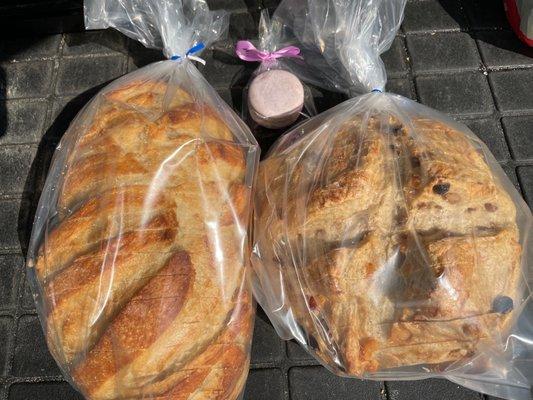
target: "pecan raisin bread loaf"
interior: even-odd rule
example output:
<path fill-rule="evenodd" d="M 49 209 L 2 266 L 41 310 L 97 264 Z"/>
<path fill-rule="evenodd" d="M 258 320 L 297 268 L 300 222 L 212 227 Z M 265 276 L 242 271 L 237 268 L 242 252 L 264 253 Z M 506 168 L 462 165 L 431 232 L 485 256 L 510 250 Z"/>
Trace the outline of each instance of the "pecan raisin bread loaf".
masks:
<path fill-rule="evenodd" d="M 281 270 L 285 312 L 280 304 L 278 311 L 295 320 L 298 327 L 296 336 L 325 363 L 346 374 L 362 376 L 392 368 L 422 365 L 446 365 L 468 359 L 485 343 L 501 341 L 520 299 L 521 268 L 515 205 L 490 170 L 483 157 L 463 133 L 438 121 L 419 118 L 403 125 L 395 116 L 379 115 L 355 119 L 348 123 L 323 125 L 330 129 L 325 135 L 320 129 L 309 133 L 302 140 L 273 153 L 260 167 L 256 206 L 256 249 L 275 277 Z"/>
<path fill-rule="evenodd" d="M 43 296 L 46 335 L 50 351 L 87 399 L 236 399 L 244 385 L 248 368 L 253 312 L 245 275 L 249 189 L 246 183 L 246 149 L 234 137 L 226 124 L 211 107 L 180 88 L 160 80 L 134 80 L 99 95 L 93 114 L 72 126 L 77 136 L 73 149 L 66 158 L 57 198 L 57 221 L 47 229 L 33 267 Z"/>

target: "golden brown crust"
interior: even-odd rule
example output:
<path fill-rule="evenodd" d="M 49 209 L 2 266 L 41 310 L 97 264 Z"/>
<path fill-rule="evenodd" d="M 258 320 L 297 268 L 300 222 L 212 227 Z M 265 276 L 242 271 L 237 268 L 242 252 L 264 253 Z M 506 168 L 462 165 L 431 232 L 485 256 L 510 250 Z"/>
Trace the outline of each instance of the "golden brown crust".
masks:
<path fill-rule="evenodd" d="M 521 268 L 521 251 L 517 229 L 515 205 L 488 166 L 481 153 L 463 133 L 448 125 L 429 119 L 414 118 L 404 122 L 384 114 L 355 116 L 352 121 L 340 125 L 330 121 L 333 131 L 309 132 L 291 147 L 273 155 L 260 165 L 256 205 L 256 238 L 263 262 L 283 269 L 284 294 L 310 348 L 325 362 L 348 374 L 362 376 L 389 368 L 465 361 L 474 354 L 480 342 L 499 344 L 515 315 L 511 310 L 520 304 Z"/>
<path fill-rule="evenodd" d="M 100 101 L 91 112 L 67 158 L 65 172 L 58 188 L 58 220 L 46 233 L 34 265 L 44 293 L 48 345 L 55 357 L 73 377 L 73 381 L 89 400 L 118 400 L 135 398 L 232 400 L 238 397 L 246 380 L 253 313 L 245 272 L 247 254 L 245 249 L 250 189 L 245 183 L 246 167 L 245 150 L 216 112 L 181 89 L 156 80 L 137 81 L 110 89 L 98 97 Z"/>

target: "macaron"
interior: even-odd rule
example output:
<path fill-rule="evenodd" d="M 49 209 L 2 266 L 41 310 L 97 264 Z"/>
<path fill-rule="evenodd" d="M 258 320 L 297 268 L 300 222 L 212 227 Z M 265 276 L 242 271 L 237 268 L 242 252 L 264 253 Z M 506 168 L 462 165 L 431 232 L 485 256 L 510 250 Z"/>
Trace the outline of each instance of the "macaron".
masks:
<path fill-rule="evenodd" d="M 293 74 L 284 70 L 269 70 L 256 76 L 252 81 L 249 88 L 248 97 L 248 106 L 252 119 L 260 125 L 270 129 L 284 128 L 296 121 L 303 107 L 304 99 L 304 89 L 302 84 L 298 78 Z"/>

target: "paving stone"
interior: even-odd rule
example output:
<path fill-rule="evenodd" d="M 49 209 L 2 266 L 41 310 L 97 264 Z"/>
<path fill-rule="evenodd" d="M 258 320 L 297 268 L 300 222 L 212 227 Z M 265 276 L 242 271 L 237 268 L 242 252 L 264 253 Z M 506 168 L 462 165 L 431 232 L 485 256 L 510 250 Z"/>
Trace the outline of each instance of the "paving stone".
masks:
<path fill-rule="evenodd" d="M 513 32 L 507 31 L 482 31 L 475 34 L 485 65 L 490 68 L 529 66 L 533 64 L 533 49 L 522 42 L 518 38 Z"/>
<path fill-rule="evenodd" d="M 408 2 L 406 6 L 403 27 L 407 33 L 414 32 L 422 32 L 444 30 L 460 30 L 460 28 L 466 26 L 466 20 L 461 8 L 459 0 L 421 0 L 417 1 Z"/>
<path fill-rule="evenodd" d="M 251 363 L 262 363 L 278 361 L 283 357 L 283 343 L 270 323 L 267 317 L 262 310 L 259 309 L 255 319 L 251 359 Z"/>
<path fill-rule="evenodd" d="M 444 379 L 427 379 L 418 381 L 395 381 L 386 383 L 389 397 L 390 400 L 447 400 L 451 399 L 458 400 L 482 400 L 483 398 L 481 394 L 472 391 Z"/>
<path fill-rule="evenodd" d="M 48 350 L 40 322 L 37 316 L 30 315 L 20 317 L 18 323 L 18 327 L 16 336 L 15 355 L 13 363 L 13 374 L 16 376 L 59 376 L 61 373 L 56 363 L 50 354 Z"/>
<path fill-rule="evenodd" d="M 282 371 L 278 369 L 264 369 L 260 370 L 251 370 L 246 385 L 244 395 L 244 400 L 266 400 L 283 399 L 284 388 Z"/>
<path fill-rule="evenodd" d="M 533 166 L 524 166 L 522 167 L 518 167 L 517 170 L 521 186 L 523 189 L 526 200 L 530 208 L 533 209 Z"/>
<path fill-rule="evenodd" d="M 503 1 L 499 0 L 468 0 L 462 2 L 470 26 L 475 29 L 496 28 L 505 28 L 510 29 L 503 6 Z"/>
<path fill-rule="evenodd" d="M 0 377 L 7 375 L 8 371 L 8 361 L 7 359 L 9 352 L 10 347 L 12 343 L 13 329 L 13 319 L 10 317 L 0 317 L 0 373 Z"/>
<path fill-rule="evenodd" d="M 41 58 L 44 57 L 53 57 L 57 56 L 61 39 L 61 35 L 56 35 L 40 36 L 22 36 L 14 38 L 9 38 L 3 39 L 0 43 L 0 60 L 5 61 Z"/>
<path fill-rule="evenodd" d="M 529 70 L 519 70 L 494 72 L 489 75 L 489 79 L 491 79 L 498 107 L 501 111 L 522 110 L 533 110 L 533 81 L 533 69 Z"/>
<path fill-rule="evenodd" d="M 463 120 L 462 122 L 470 128 L 488 147 L 491 152 L 498 161 L 502 161 L 510 159 L 510 155 L 502 128 L 499 122 L 493 119 L 476 119 L 474 120 Z"/>
<path fill-rule="evenodd" d="M 29 206 L 27 202 L 18 200 L 0 200 L 0 249 L 12 249 L 16 250 L 20 249 L 19 235 L 18 230 L 18 220 L 27 214 Z M 19 212 L 21 216 L 19 217 Z"/>
<path fill-rule="evenodd" d="M 412 87 L 411 82 L 407 79 L 401 79 L 395 78 L 397 79 L 388 79 L 386 85 L 386 91 L 389 92 L 401 95 L 408 98 L 413 99 L 415 98 Z"/>
<path fill-rule="evenodd" d="M 24 99 L 14 100 L 0 101 L 0 144 L 29 143 L 35 143 L 40 142 L 48 104 L 46 100 L 42 99 L 36 99 L 28 100 Z"/>
<path fill-rule="evenodd" d="M 7 255 L 0 255 L 0 310 L 11 309 L 16 305 L 17 288 L 24 265 L 24 258 L 19 255 L 5 254 Z"/>
<path fill-rule="evenodd" d="M 288 355 L 291 359 L 295 360 L 308 361 L 316 361 L 314 357 L 306 351 L 304 349 L 299 343 L 294 340 L 292 340 L 287 342 L 287 349 Z"/>
<path fill-rule="evenodd" d="M 425 73 L 446 70 L 466 70 L 464 69 L 477 70 L 480 66 L 481 62 L 475 42 L 467 33 L 457 32 L 446 32 L 444 33 L 437 33 L 430 35 L 408 35 L 406 40 L 409 52 L 412 58 L 412 65 L 415 73 Z"/>
<path fill-rule="evenodd" d="M 124 56 L 120 55 L 114 56 L 102 56 L 64 59 L 60 66 L 56 92 L 61 95 L 70 94 L 78 94 L 87 90 L 106 83 L 122 75 L 123 70 Z"/>
<path fill-rule="evenodd" d="M 407 72 L 406 54 L 402 38 L 397 36 L 394 40 L 389 50 L 383 53 L 381 57 L 386 67 L 387 75 L 389 77 L 396 77 L 405 75 Z"/>
<path fill-rule="evenodd" d="M 0 175 L 0 194 L 10 194 L 21 193 L 26 190 L 33 190 L 32 184 L 27 181 L 31 166 L 36 153 L 36 148 L 28 145 L 18 145 L 16 146 L 4 146 L 0 147 L 0 171 L 3 171 Z"/>
<path fill-rule="evenodd" d="M 323 367 L 294 367 L 289 370 L 289 377 L 291 400 L 322 400 L 326 399 L 345 400 L 376 400 L 380 398 L 380 386 L 379 382 L 337 377 Z"/>
<path fill-rule="evenodd" d="M 510 180 L 518 192 L 523 194 L 517 176 L 516 171 L 514 166 L 504 163 L 500 163 L 501 166 L 506 175 Z"/>
<path fill-rule="evenodd" d="M 72 56 L 94 54 L 126 54 L 126 40 L 125 36 L 116 30 L 106 29 L 106 30 L 75 33 L 70 33 L 65 35 L 65 43 L 63 49 L 63 56 Z"/>
<path fill-rule="evenodd" d="M 485 76 L 481 73 L 467 73 L 463 73 L 428 76 L 423 76 L 416 78 L 416 83 L 420 99 L 423 104 L 449 114 L 490 114 L 493 110 L 493 104 L 488 83 Z"/>
<path fill-rule="evenodd" d="M 0 66 L 0 99 L 4 98 L 37 97 L 43 97 L 48 95 L 52 77 L 52 71 L 53 61 L 29 61 L 25 62 L 2 64 Z"/>
<path fill-rule="evenodd" d="M 41 383 L 25 383 L 15 384 L 10 387 L 9 396 L 8 400 L 83 400 L 83 397 L 77 392 L 66 382 L 45 382 Z"/>
<path fill-rule="evenodd" d="M 506 132 L 510 144 L 513 157 L 518 160 L 528 160 L 533 159 L 533 146 L 532 142 L 533 136 L 533 116 L 523 116 L 519 117 L 504 117 L 502 120 L 503 126 Z"/>
<path fill-rule="evenodd" d="M 28 274 L 26 273 L 22 282 L 23 288 L 22 299 L 21 297 L 22 306 L 25 310 L 30 311 L 30 312 L 35 311 L 35 303 L 30 285 L 28 281 Z"/>

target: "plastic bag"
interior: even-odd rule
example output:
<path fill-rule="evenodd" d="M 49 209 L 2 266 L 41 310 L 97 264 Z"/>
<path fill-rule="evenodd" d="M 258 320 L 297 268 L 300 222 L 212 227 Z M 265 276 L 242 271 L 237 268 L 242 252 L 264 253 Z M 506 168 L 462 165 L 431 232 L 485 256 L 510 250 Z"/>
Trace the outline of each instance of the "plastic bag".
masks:
<path fill-rule="evenodd" d="M 158 62 L 118 79 L 98 93 L 75 118 L 56 150 L 36 214 L 28 257 L 29 276 L 49 349 L 67 378 L 88 399 L 215 399 L 238 399 L 247 378 L 254 311 L 248 277 L 249 244 L 247 235 L 251 206 L 251 190 L 259 154 L 259 147 L 248 129 L 213 90 L 190 61 L 191 52 L 216 39 L 226 29 L 227 19 L 223 14 L 210 12 L 202 0 L 166 1 L 146 1 L 86 0 L 85 7 L 88 28 L 112 26 L 149 46 L 162 47 L 173 60 Z"/>
<path fill-rule="evenodd" d="M 516 35 L 526 44 L 533 47 L 533 1 L 529 0 L 504 0 L 504 4 L 507 17 L 512 28 Z"/>
<path fill-rule="evenodd" d="M 300 49 L 294 46 L 284 45 L 282 33 L 280 30 L 281 26 L 275 16 L 271 21 L 267 10 L 262 10 L 259 27 L 259 45 L 257 49 L 250 41 L 240 40 L 236 46 L 236 54 L 243 60 L 250 62 L 260 62 L 259 66 L 254 72 L 252 79 L 244 90 L 243 97 L 243 118 L 251 125 L 255 124 L 271 129 L 278 129 L 285 128 L 298 120 L 300 116 L 317 115 L 310 89 L 291 70 L 288 59 L 301 67 L 304 63 L 300 55 Z"/>
<path fill-rule="evenodd" d="M 376 91 L 351 99 L 307 121 L 278 139 L 260 166 L 255 199 L 255 222 L 252 261 L 254 268 L 254 293 L 282 338 L 296 340 L 330 370 L 339 375 L 380 380 L 401 380 L 444 377 L 478 391 L 510 399 L 529 399 L 533 368 L 531 363 L 533 332 L 530 295 L 531 250 L 528 239 L 533 221 L 529 209 L 484 144 L 468 128 L 439 113 L 401 96 Z M 324 50 L 321 62 L 330 66 L 326 69 L 329 83 L 352 79 L 352 91 L 385 87 L 385 78 L 378 54 L 386 48 L 400 22 L 403 1 L 328 0 L 324 1 L 285 0 L 287 29 L 310 47 Z"/>

